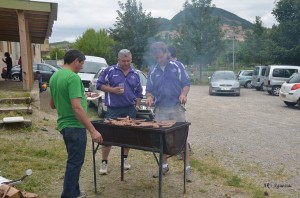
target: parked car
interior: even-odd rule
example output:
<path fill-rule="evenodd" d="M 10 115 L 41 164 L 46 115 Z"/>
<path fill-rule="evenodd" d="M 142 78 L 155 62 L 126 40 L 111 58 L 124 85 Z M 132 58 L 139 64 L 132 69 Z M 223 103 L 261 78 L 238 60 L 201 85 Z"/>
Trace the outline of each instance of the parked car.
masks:
<path fill-rule="evenodd" d="M 279 96 L 287 106 L 293 106 L 298 105 L 299 109 L 300 107 L 300 73 L 296 73 L 290 77 L 287 81 L 283 83 L 281 87 Z"/>
<path fill-rule="evenodd" d="M 244 86 L 246 88 L 252 88 L 251 80 L 252 78 L 253 70 L 240 70 L 238 74 L 238 80 L 240 84 L 240 86 Z"/>
<path fill-rule="evenodd" d="M 220 94 L 229 94 L 233 95 L 240 96 L 240 86 L 239 82 L 236 77 L 236 76 L 233 71 L 215 71 L 209 79 L 209 95 Z"/>
<path fill-rule="evenodd" d="M 88 91 L 89 89 L 90 84 L 93 80 L 95 76 L 100 69 L 104 67 L 107 67 L 107 63 L 105 59 L 101 57 L 91 56 L 85 56 L 86 60 L 84 62 L 83 68 L 79 71 L 78 75 L 79 75 L 81 79 L 85 89 L 85 91 Z"/>
<path fill-rule="evenodd" d="M 262 90 L 263 90 L 263 84 L 265 76 L 265 73 L 267 66 L 255 66 L 255 68 L 252 76 L 251 83 L 254 88 L 259 91 Z"/>
<path fill-rule="evenodd" d="M 90 106 L 96 106 L 97 108 L 97 112 L 99 117 L 102 118 L 104 117 L 107 110 L 107 108 L 104 102 L 104 97 L 105 93 L 103 91 L 97 90 L 96 86 L 98 78 L 101 76 L 106 67 L 102 67 L 97 73 L 94 77 L 94 78 L 91 82 L 89 87 L 89 91 L 97 93 L 99 93 L 100 97 L 98 99 L 90 101 Z M 146 86 L 147 78 L 145 74 L 139 70 L 136 70 L 139 74 L 143 90 L 143 98 L 141 101 L 141 103 L 139 111 L 137 113 L 137 117 L 144 117 L 153 118 L 152 112 L 154 112 L 151 109 L 147 108 L 145 103 L 146 99 L 146 95 L 145 97 L 146 91 Z"/>
<path fill-rule="evenodd" d="M 48 64 L 42 63 L 35 63 L 37 64 L 33 64 L 33 72 L 35 77 L 38 70 L 41 73 L 43 82 L 45 82 L 49 83 L 49 80 L 51 76 L 52 76 L 54 72 L 58 71 L 60 68 L 61 67 L 53 66 Z M 17 65 L 13 67 L 11 71 L 12 80 L 17 81 L 19 81 L 20 67 L 20 65 Z"/>
<path fill-rule="evenodd" d="M 269 65 L 271 66 L 267 66 L 265 74 L 263 89 L 268 91 L 269 94 L 272 95 L 278 96 L 280 91 L 281 85 L 290 78 L 292 74 L 300 72 L 300 66 L 279 65 Z"/>

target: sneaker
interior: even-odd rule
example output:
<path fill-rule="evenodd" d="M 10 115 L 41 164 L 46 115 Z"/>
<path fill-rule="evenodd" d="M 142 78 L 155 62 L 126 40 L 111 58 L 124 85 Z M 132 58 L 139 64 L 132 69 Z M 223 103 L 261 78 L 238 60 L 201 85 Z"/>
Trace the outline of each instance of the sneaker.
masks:
<path fill-rule="evenodd" d="M 124 168 L 125 170 L 129 170 L 131 167 L 132 166 L 128 163 L 128 159 L 126 158 L 124 158 Z"/>
<path fill-rule="evenodd" d="M 186 170 L 186 182 L 192 182 L 192 178 L 191 169 L 190 168 Z"/>
<path fill-rule="evenodd" d="M 162 168 L 162 174 L 163 176 L 166 175 L 169 170 L 169 167 L 165 167 L 167 168 Z M 153 178 L 158 178 L 159 176 L 159 169 L 153 174 Z"/>
<path fill-rule="evenodd" d="M 83 198 L 87 196 L 87 193 L 84 191 L 80 191 L 80 194 L 76 197 L 79 198 Z"/>
<path fill-rule="evenodd" d="M 108 166 L 107 163 L 103 162 L 102 163 L 100 167 L 100 170 L 99 171 L 100 175 L 106 175 L 107 174 L 107 170 Z"/>

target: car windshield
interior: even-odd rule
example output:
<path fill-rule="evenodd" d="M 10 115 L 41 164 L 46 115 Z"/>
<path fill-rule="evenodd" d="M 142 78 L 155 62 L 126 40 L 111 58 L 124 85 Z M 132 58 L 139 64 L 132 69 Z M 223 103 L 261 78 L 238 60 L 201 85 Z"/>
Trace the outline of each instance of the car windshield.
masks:
<path fill-rule="evenodd" d="M 287 79 L 287 83 L 300 83 L 300 74 L 298 73 L 294 73 L 296 74 L 293 74 L 291 78 L 288 80 Z"/>
<path fill-rule="evenodd" d="M 85 61 L 83 67 L 80 71 L 80 73 L 87 73 L 96 74 L 99 70 L 102 67 L 106 67 L 106 64 L 104 63 L 95 62 Z"/>
<path fill-rule="evenodd" d="M 236 78 L 235 74 L 232 72 L 219 72 L 215 73 L 212 77 L 212 81 L 221 80 L 235 80 Z"/>

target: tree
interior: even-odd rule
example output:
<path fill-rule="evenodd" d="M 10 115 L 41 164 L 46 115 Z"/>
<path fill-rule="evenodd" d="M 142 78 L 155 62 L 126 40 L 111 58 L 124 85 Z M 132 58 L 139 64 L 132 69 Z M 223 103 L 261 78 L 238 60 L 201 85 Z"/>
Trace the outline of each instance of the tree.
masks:
<path fill-rule="evenodd" d="M 254 25 L 252 27 L 250 32 L 247 32 L 247 37 L 245 41 L 242 45 L 240 50 L 237 53 L 238 58 L 239 56 L 240 61 L 247 65 L 266 65 L 270 63 L 273 63 L 274 59 L 273 52 L 274 47 L 274 43 L 270 40 L 269 32 L 263 25 L 261 18 L 257 15 L 256 18 Z"/>
<path fill-rule="evenodd" d="M 217 56 L 220 52 L 223 44 L 222 39 L 222 34 L 219 19 L 212 16 L 212 11 L 211 0 L 191 0 L 190 4 L 187 0 L 184 4 L 184 17 L 183 22 L 180 28 L 180 37 L 179 42 L 180 46 L 179 50 L 181 54 L 185 57 L 182 61 L 188 64 L 195 64 L 200 66 L 200 82 L 201 80 L 201 67 L 211 63 Z"/>
<path fill-rule="evenodd" d="M 82 52 L 87 55 L 97 56 L 105 58 L 106 60 L 109 64 L 113 64 L 115 62 L 116 58 L 115 52 L 114 49 L 115 42 L 105 29 L 101 29 L 98 31 L 93 30 L 95 29 L 89 28 L 91 29 L 87 29 L 78 39 L 77 37 L 74 47 Z"/>
<path fill-rule="evenodd" d="M 300 64 L 300 33 L 299 35 L 300 29 L 300 0 L 279 0 L 276 4 L 275 8 L 272 13 L 275 17 L 279 24 L 277 26 L 273 26 L 271 35 L 272 39 L 277 45 L 276 54 L 276 61 L 280 63 L 289 64 Z"/>
<path fill-rule="evenodd" d="M 53 60 L 58 60 L 63 59 L 64 55 L 65 54 L 63 50 L 58 49 L 60 48 L 55 48 L 51 51 L 50 56 L 50 58 Z"/>
<path fill-rule="evenodd" d="M 158 27 L 157 26 L 154 19 L 152 18 L 151 13 L 146 14 L 142 7 L 141 3 L 137 4 L 136 0 L 128 0 L 124 4 L 119 1 L 120 10 L 117 10 L 118 17 L 116 18 L 116 22 L 113 29 L 112 27 L 110 30 L 111 35 L 117 43 L 116 48 L 119 50 L 124 48 L 128 49 L 132 52 L 133 56 L 133 61 L 139 69 L 143 64 L 143 58 L 145 53 L 148 48 L 148 44 L 151 39 L 157 32 Z"/>
<path fill-rule="evenodd" d="M 202 65 L 211 64 L 212 60 L 216 58 L 219 53 L 222 46 L 222 34 L 220 26 L 219 19 L 212 16 L 212 11 L 211 0 L 192 0 L 190 4 L 187 0 L 184 4 L 184 19 L 180 29 L 180 38 L 181 50 L 183 50 L 186 58 L 186 62 L 190 64 L 193 63 L 201 64 Z"/>

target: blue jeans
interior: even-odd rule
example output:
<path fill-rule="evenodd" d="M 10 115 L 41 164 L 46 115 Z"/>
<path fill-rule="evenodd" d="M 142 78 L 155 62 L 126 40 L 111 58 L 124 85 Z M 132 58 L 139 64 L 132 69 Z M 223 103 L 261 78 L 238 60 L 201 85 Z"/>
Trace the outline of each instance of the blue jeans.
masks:
<path fill-rule="evenodd" d="M 68 156 L 64 180 L 63 191 L 61 195 L 61 198 L 75 198 L 80 194 L 79 179 L 82 166 L 84 162 L 86 148 L 87 140 L 86 129 L 84 128 L 66 128 L 61 131 L 65 143 Z"/>

